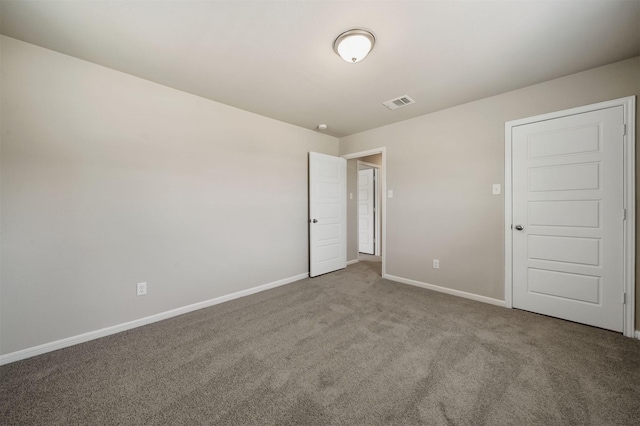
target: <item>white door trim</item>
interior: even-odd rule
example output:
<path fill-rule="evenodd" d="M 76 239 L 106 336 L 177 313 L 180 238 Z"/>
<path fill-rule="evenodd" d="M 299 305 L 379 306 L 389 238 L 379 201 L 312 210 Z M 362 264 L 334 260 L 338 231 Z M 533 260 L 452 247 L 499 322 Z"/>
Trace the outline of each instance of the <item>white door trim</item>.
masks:
<path fill-rule="evenodd" d="M 387 247 L 386 243 L 387 239 L 387 231 L 386 224 L 387 214 L 386 210 L 387 202 L 386 196 L 387 192 L 386 175 L 387 177 L 386 152 L 386 147 L 381 147 L 363 151 L 341 155 L 341 157 L 347 160 L 359 158 L 377 154 L 382 154 L 382 164 L 380 171 L 379 181 L 381 186 L 380 206 L 382 211 L 382 218 L 381 222 L 382 228 L 381 234 L 382 254 L 382 277 L 386 279 L 386 261 Z"/>
<path fill-rule="evenodd" d="M 624 110 L 624 121 L 626 128 L 626 133 L 624 137 L 624 207 L 626 211 L 626 219 L 624 223 L 624 287 L 626 295 L 626 303 L 624 307 L 624 314 L 623 335 L 629 337 L 634 337 L 635 319 L 635 224 L 636 217 L 635 206 L 636 195 L 635 183 L 635 96 L 628 97 L 570 109 L 507 122 L 505 124 L 505 229 L 505 307 L 512 308 L 513 299 L 512 290 L 513 283 L 512 221 L 512 128 L 516 126 L 599 110 L 618 106 L 622 106 Z"/>

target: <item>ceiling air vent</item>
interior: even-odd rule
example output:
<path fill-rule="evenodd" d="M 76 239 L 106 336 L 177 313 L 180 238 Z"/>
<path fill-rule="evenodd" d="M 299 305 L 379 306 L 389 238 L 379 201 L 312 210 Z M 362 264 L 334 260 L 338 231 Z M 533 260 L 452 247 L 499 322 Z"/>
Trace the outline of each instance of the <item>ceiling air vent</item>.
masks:
<path fill-rule="evenodd" d="M 391 110 L 392 110 L 403 107 L 407 105 L 415 103 L 415 101 L 408 96 L 406 95 L 398 98 L 383 102 L 383 106 L 384 105 Z"/>

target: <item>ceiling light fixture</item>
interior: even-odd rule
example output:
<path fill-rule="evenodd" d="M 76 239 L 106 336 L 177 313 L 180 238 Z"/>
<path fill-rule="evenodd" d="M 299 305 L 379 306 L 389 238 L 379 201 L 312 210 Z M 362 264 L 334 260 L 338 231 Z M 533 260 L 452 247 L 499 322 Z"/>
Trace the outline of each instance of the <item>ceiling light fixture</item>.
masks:
<path fill-rule="evenodd" d="M 339 35 L 334 42 L 334 51 L 347 62 L 354 63 L 359 62 L 365 58 L 373 48 L 375 41 L 374 35 L 369 31 L 362 29 L 351 29 Z"/>

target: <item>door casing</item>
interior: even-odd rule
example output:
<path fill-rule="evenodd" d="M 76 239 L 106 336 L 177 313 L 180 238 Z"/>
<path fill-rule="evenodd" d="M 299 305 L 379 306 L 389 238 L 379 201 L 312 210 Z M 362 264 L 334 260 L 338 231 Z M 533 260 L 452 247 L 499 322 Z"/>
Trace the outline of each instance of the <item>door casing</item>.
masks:
<path fill-rule="evenodd" d="M 508 309 L 513 307 L 512 287 L 513 283 L 512 208 L 512 128 L 521 125 L 618 106 L 622 106 L 624 110 L 624 124 L 626 128 L 624 139 L 624 191 L 624 208 L 626 212 L 626 219 L 624 223 L 624 289 L 626 300 L 623 317 L 623 334 L 628 337 L 634 337 L 635 329 L 635 222 L 636 218 L 635 205 L 636 196 L 635 185 L 635 96 L 618 99 L 545 114 L 507 122 L 505 124 L 505 229 L 505 305 Z"/>

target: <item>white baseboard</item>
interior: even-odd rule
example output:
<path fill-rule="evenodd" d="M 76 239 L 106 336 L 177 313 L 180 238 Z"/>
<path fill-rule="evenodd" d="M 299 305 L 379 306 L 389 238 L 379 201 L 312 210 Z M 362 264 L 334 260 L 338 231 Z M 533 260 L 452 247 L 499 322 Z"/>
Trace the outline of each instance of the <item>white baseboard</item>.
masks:
<path fill-rule="evenodd" d="M 146 325 L 180 315 L 260 292 L 304 279 L 309 277 L 309 273 L 304 273 L 292 277 L 276 281 L 237 292 L 160 313 L 117 325 L 89 332 L 44 344 L 3 355 L 0 356 L 0 365 L 3 365 L 64 348 L 124 331 Z"/>
<path fill-rule="evenodd" d="M 354 259 L 352 260 L 348 261 L 347 260 L 346 265 L 349 265 L 354 264 L 359 262 L 359 259 Z"/>
<path fill-rule="evenodd" d="M 401 283 L 419 287 L 469 299 L 486 303 L 502 307 L 506 306 L 504 301 L 466 292 L 430 284 L 395 276 L 393 275 L 385 274 L 383 278 Z M 640 330 L 635 330 L 634 337 L 640 340 Z"/>
<path fill-rule="evenodd" d="M 456 296 L 490 304 L 498 306 L 505 307 L 505 303 L 504 301 L 462 291 L 434 285 L 392 275 L 386 274 L 382 277 L 397 282 L 431 290 Z"/>

